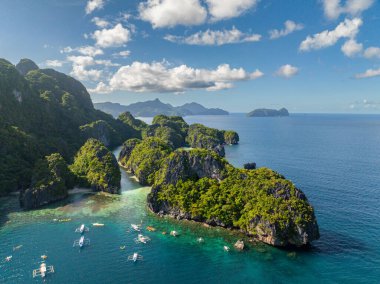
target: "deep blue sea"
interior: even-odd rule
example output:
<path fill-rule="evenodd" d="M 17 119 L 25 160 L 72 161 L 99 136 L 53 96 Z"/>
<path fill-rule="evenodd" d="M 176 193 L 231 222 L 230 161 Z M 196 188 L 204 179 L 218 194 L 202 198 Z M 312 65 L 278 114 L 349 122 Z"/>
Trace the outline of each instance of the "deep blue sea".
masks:
<path fill-rule="evenodd" d="M 259 283 L 380 283 L 380 115 L 336 115 L 298 114 L 283 118 L 249 118 L 241 114 L 233 114 L 228 116 L 197 116 L 184 118 L 190 123 L 199 122 L 211 127 L 236 130 L 240 136 L 240 145 L 226 147 L 227 159 L 237 167 L 247 162 L 256 162 L 259 167 L 269 167 L 283 174 L 305 192 L 309 200 L 314 207 L 320 228 L 321 238 L 307 251 L 289 251 L 277 249 L 263 244 L 249 246 L 248 250 L 242 252 L 222 250 L 224 245 L 232 246 L 240 236 L 222 229 L 205 227 L 191 222 L 180 222 L 169 219 L 156 217 L 146 210 L 145 201 L 149 188 L 142 188 L 129 176 L 123 172 L 122 182 L 123 194 L 116 196 L 79 190 L 71 194 L 69 200 L 44 209 L 26 212 L 19 210 L 17 195 L 0 199 L 0 283 L 38 283 L 42 280 L 32 278 L 32 270 L 40 265 L 41 255 L 47 255 L 47 265 L 54 265 L 55 272 L 46 278 L 47 283 Z M 130 223 L 141 223 L 144 228 L 149 225 L 156 227 L 157 232 L 143 232 L 152 239 L 148 244 L 135 244 L 136 233 L 129 231 Z M 91 245 L 81 250 L 72 247 L 74 240 L 80 238 L 74 229 L 84 222 L 91 228 L 85 236 L 91 240 Z M 137 251 L 144 259 L 133 264 L 127 257 Z M 176 230 L 182 234 L 177 238 L 161 233 Z M 93 227 L 90 223 L 105 223 L 104 227 Z M 67 222 L 57 222 L 53 219 L 72 219 Z M 10 262 L 5 262 L 5 256 L 14 256 Z M 197 243 L 198 237 L 204 237 L 204 243 Z M 22 245 L 18 250 L 12 249 Z"/>

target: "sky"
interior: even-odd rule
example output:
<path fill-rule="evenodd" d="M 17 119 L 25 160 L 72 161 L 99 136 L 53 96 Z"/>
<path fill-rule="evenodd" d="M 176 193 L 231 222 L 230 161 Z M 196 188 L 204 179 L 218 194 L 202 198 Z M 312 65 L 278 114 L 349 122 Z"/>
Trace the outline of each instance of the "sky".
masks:
<path fill-rule="evenodd" d="M 194 101 L 209 107 L 218 107 L 233 112 L 247 112 L 257 108 L 288 108 L 290 112 L 313 113 L 380 113 L 380 2 L 375 0 L 159 0 L 0 0 L 0 56 L 15 64 L 22 58 L 30 58 L 42 68 L 52 68 L 70 75 L 81 81 L 87 88 L 94 102 L 110 101 L 125 104 L 159 98 L 164 102 L 176 105 Z"/>

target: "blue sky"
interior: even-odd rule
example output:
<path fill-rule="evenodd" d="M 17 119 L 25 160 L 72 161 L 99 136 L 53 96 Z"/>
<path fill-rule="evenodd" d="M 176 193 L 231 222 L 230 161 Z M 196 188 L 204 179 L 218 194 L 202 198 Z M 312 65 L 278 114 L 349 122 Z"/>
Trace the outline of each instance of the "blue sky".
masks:
<path fill-rule="evenodd" d="M 16 64 L 20 58 L 30 58 L 43 68 L 49 67 L 76 77 L 86 86 L 95 102 L 110 101 L 125 104 L 157 98 L 175 105 L 195 101 L 210 107 L 220 107 L 233 112 L 246 112 L 259 107 L 279 108 L 284 106 L 294 112 L 380 113 L 380 23 L 380 3 L 375 0 L 275 0 L 146 0 L 142 1 L 98 0 L 83 1 L 77 0 L 2 0 L 0 4 L 0 56 Z"/>

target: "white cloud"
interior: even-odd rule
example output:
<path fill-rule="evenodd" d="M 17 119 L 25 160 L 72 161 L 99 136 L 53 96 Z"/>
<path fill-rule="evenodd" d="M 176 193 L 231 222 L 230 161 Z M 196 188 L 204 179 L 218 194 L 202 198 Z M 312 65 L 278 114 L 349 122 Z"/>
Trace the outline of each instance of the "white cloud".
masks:
<path fill-rule="evenodd" d="M 225 30 L 217 31 L 209 30 L 202 32 L 198 32 L 187 37 L 170 35 L 165 36 L 165 39 L 169 41 L 179 43 L 193 45 L 221 45 L 237 43 L 248 42 L 253 42 L 260 41 L 262 35 L 256 34 L 247 34 L 242 32 L 234 27 L 230 30 Z"/>
<path fill-rule="evenodd" d="M 109 26 L 110 24 L 109 22 L 105 20 L 98 17 L 94 17 L 91 21 L 92 22 L 97 26 L 101 28 L 105 28 Z"/>
<path fill-rule="evenodd" d="M 259 0 L 206 0 L 211 17 L 212 21 L 218 21 L 223 19 L 227 19 L 239 16 L 246 11 L 256 6 Z"/>
<path fill-rule="evenodd" d="M 363 46 L 361 43 L 357 43 L 355 39 L 348 39 L 341 48 L 342 51 L 346 56 L 351 57 L 352 57 L 362 52 Z"/>
<path fill-rule="evenodd" d="M 92 35 L 92 38 L 96 41 L 96 45 L 103 48 L 114 47 L 118 47 L 123 45 L 130 41 L 131 37 L 131 33 L 128 29 L 123 27 L 120 23 L 109 29 L 104 29 L 95 31 Z"/>
<path fill-rule="evenodd" d="M 284 24 L 284 29 L 280 30 L 276 29 L 269 31 L 270 37 L 270 39 L 276 39 L 290 34 L 296 31 L 302 30 L 304 27 L 303 25 L 290 20 L 287 20 Z"/>
<path fill-rule="evenodd" d="M 84 46 L 73 48 L 69 46 L 64 48 L 59 52 L 64 53 L 68 53 L 77 52 L 83 55 L 88 56 L 94 57 L 98 55 L 103 55 L 104 53 L 102 49 L 92 46 Z"/>
<path fill-rule="evenodd" d="M 282 66 L 276 71 L 276 75 L 282 77 L 286 78 L 290 78 L 294 76 L 298 73 L 299 69 L 298 68 L 293 66 L 289 64 L 287 64 Z"/>
<path fill-rule="evenodd" d="M 171 27 L 178 25 L 184 25 L 186 26 L 197 25 L 205 22 L 207 16 L 207 12 L 205 8 L 201 6 L 199 0 L 147 0 L 146 2 L 140 3 L 139 8 L 139 13 L 142 20 L 150 22 L 154 28 Z"/>
<path fill-rule="evenodd" d="M 87 81 L 99 81 L 103 74 L 103 70 L 100 70 L 92 68 L 89 69 L 90 66 L 94 66 L 99 65 L 109 67 L 116 66 L 120 66 L 119 64 L 113 63 L 109 60 L 96 60 L 90 56 L 85 56 L 79 55 L 81 56 L 68 56 L 67 59 L 68 61 L 72 62 L 72 70 L 70 74 L 80 80 Z"/>
<path fill-rule="evenodd" d="M 368 78 L 373 77 L 380 76 L 380 68 L 378 69 L 369 69 L 367 70 L 363 73 L 357 74 L 355 77 L 358 79 Z"/>
<path fill-rule="evenodd" d="M 349 14 L 353 16 L 359 15 L 360 14 L 364 11 L 371 7 L 374 2 L 374 0 L 346 0 L 344 5 L 341 4 L 341 0 L 323 0 L 324 11 L 326 16 L 330 19 L 334 19 L 338 18 L 341 14 Z"/>
<path fill-rule="evenodd" d="M 351 39 L 355 38 L 358 32 L 359 32 L 359 28 L 363 23 L 360 18 L 355 18 L 353 19 L 346 19 L 342 22 L 332 31 L 326 30 L 320 33 L 318 33 L 312 36 L 308 36 L 301 44 L 299 48 L 302 51 L 308 51 L 314 49 L 320 49 L 328 47 L 336 44 L 339 39 L 343 38 L 347 38 Z"/>
<path fill-rule="evenodd" d="M 105 1 L 103 0 L 88 0 L 85 10 L 86 12 L 86 14 L 91 14 L 93 11 L 101 9 L 104 7 Z"/>
<path fill-rule="evenodd" d="M 131 65 L 123 66 L 114 74 L 107 85 L 102 82 L 92 91 L 97 92 L 127 91 L 136 92 L 184 92 L 187 90 L 202 89 L 212 91 L 225 89 L 233 87 L 233 82 L 256 79 L 264 75 L 261 71 L 257 70 L 252 73 L 247 72 L 241 68 L 232 68 L 227 64 L 219 65 L 215 70 L 191 68 L 185 65 L 181 65 L 176 67 L 170 67 L 167 62 L 155 62 L 151 63 L 133 62 Z"/>
<path fill-rule="evenodd" d="M 380 102 L 374 101 L 370 101 L 366 99 L 361 100 L 363 101 L 357 101 L 351 104 L 350 107 L 352 109 L 360 110 L 367 109 L 380 109 Z"/>
<path fill-rule="evenodd" d="M 117 57 L 121 57 L 126 58 L 130 56 L 131 52 L 130 50 L 123 50 L 125 51 L 121 51 L 113 54 L 113 56 Z"/>
<path fill-rule="evenodd" d="M 367 48 L 364 52 L 364 57 L 369 58 L 367 59 L 374 58 L 379 58 L 380 60 L 380 48 L 378 47 L 371 47 Z"/>
<path fill-rule="evenodd" d="M 46 66 L 49 67 L 62 67 L 64 63 L 64 61 L 56 60 L 46 60 L 45 63 Z"/>

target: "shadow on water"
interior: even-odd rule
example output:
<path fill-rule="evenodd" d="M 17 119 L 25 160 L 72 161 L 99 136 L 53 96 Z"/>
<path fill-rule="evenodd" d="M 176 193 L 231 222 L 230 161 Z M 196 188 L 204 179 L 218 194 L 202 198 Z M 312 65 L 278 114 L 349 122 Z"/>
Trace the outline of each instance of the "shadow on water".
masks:
<path fill-rule="evenodd" d="M 351 236 L 330 230 L 323 230 L 321 233 L 321 238 L 313 243 L 308 250 L 309 252 L 313 252 L 321 254 L 334 255 L 334 254 L 351 253 L 355 251 L 362 252 L 369 251 L 370 249 L 364 242 Z"/>

